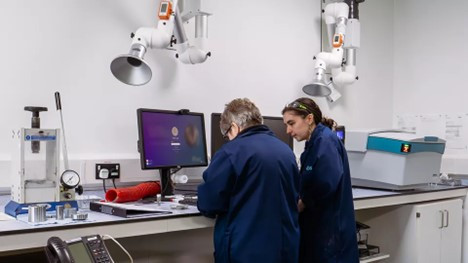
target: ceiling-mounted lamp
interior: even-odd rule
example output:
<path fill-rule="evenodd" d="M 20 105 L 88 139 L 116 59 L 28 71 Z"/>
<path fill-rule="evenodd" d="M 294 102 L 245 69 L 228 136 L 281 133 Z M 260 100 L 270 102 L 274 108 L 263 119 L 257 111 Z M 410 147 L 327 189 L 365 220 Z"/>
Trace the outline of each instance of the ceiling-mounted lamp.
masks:
<path fill-rule="evenodd" d="M 196 16 L 196 41 L 203 43 L 203 38 L 207 38 L 207 17 L 211 14 L 200 11 L 200 0 L 183 0 L 180 2 L 183 7 L 183 11 L 179 13 L 178 1 L 161 0 L 158 13 L 159 19 L 157 28 L 151 28 L 145 27 L 139 28 L 136 32 L 131 34 L 132 42 L 129 53 L 118 56 L 112 61 L 110 66 L 112 74 L 119 80 L 125 84 L 137 86 L 146 84 L 151 80 L 152 74 L 151 68 L 144 59 L 145 54 L 149 48 L 158 48 L 162 49 L 175 46 L 177 52 L 176 57 L 180 59 L 184 64 L 196 64 L 204 62 L 211 54 L 211 52 L 205 51 L 200 47 L 190 45 L 186 36 L 183 23 Z M 203 32 L 199 32 L 202 28 Z"/>

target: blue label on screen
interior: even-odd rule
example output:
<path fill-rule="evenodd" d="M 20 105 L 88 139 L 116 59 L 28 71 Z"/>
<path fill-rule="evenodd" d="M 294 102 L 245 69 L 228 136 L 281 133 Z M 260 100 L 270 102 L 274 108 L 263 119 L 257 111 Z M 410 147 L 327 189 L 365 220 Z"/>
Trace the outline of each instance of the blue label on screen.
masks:
<path fill-rule="evenodd" d="M 205 136 L 203 126 L 202 115 L 184 115 L 167 113 L 153 112 L 143 112 L 141 118 L 143 133 L 143 144 L 146 168 L 151 168 L 175 166 L 198 166 L 207 164 L 206 155 Z"/>

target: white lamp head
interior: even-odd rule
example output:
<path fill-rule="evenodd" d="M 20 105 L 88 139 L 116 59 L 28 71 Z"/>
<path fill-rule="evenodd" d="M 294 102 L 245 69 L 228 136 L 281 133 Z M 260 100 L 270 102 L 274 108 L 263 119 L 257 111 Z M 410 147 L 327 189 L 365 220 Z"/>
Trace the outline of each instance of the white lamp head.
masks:
<path fill-rule="evenodd" d="M 143 59 L 146 52 L 146 48 L 143 44 L 135 43 L 131 47 L 129 54 L 120 55 L 113 60 L 110 67 L 113 75 L 119 80 L 124 83 L 129 85 L 138 86 L 146 84 L 150 81 L 152 76 L 152 72 L 148 64 Z"/>

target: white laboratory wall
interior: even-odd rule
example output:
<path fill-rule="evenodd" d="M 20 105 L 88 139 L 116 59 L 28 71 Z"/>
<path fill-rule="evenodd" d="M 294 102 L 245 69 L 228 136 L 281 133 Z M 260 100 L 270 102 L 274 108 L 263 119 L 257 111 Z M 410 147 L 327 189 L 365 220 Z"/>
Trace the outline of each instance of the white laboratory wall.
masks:
<path fill-rule="evenodd" d="M 129 164 L 133 169 L 121 176 L 135 178 L 152 175 L 152 172 L 142 173 L 138 168 L 136 109 L 141 107 L 176 110 L 182 108 L 205 113 L 207 132 L 209 137 L 210 113 L 222 111 L 225 103 L 237 97 L 248 97 L 256 102 L 264 115 L 279 116 L 282 106 L 303 94 L 300 88 L 312 80 L 314 62 L 312 58 L 320 51 L 320 0 L 299 0 L 289 4 L 279 0 L 237 1 L 202 0 L 202 9 L 214 14 L 209 19 L 209 39 L 206 44 L 213 54 L 203 65 L 184 65 L 175 60 L 173 52 L 166 50 L 149 50 L 145 56 L 153 71 L 153 78 L 146 86 L 134 87 L 120 83 L 111 74 L 109 66 L 113 58 L 128 51 L 130 46 L 130 34 L 139 27 L 156 25 L 156 11 L 159 1 L 151 0 L 42 0 L 2 0 L 0 4 L 0 46 L 3 53 L 0 62 L 0 187 L 8 187 L 11 130 L 29 126 L 31 114 L 23 110 L 23 106 L 46 106 L 50 111 L 41 114 L 42 127 L 60 127 L 59 116 L 55 109 L 53 93 L 57 90 L 61 93 L 69 154 L 75 169 L 85 173 L 85 181 L 92 182 L 94 177 L 93 162 L 101 160 L 116 160 Z M 389 127 L 392 122 L 393 35 L 389 33 L 393 27 L 393 1 L 373 0 L 361 4 L 362 38 L 357 60 L 360 80 L 355 84 L 342 90 L 343 96 L 336 104 L 330 104 L 324 99 L 317 99 L 325 114 L 350 127 Z M 191 33 L 194 21 L 186 26 Z"/>
<path fill-rule="evenodd" d="M 410 0 L 395 0 L 394 45 L 394 87 L 393 106 L 395 115 L 414 114 L 464 114 L 468 113 L 466 74 L 467 74 L 465 63 L 468 59 L 468 52 L 464 43 L 468 43 L 468 2 L 464 0 L 438 1 Z M 442 171 L 451 173 L 468 174 L 468 153 L 455 153 L 450 151 L 443 156 Z M 466 138 L 468 134 L 460 135 Z"/>
<path fill-rule="evenodd" d="M 349 129 L 387 128 L 393 125 L 388 121 L 392 118 L 393 108 L 393 20 L 393 1 L 385 0 L 368 0 L 359 5 L 361 28 L 361 47 L 358 49 L 356 62 L 357 66 L 357 72 L 359 79 L 351 86 L 339 89 L 343 95 L 342 99 L 333 104 L 329 108 L 332 113 L 331 117 L 343 124 Z"/>
<path fill-rule="evenodd" d="M 468 43 L 468 15 L 468 1 L 462 0 L 438 1 L 412 0 L 395 0 L 394 61 L 394 106 L 395 114 L 413 113 L 417 114 L 450 113 L 468 113 L 468 105 L 466 101 L 468 94 L 466 79 L 467 72 L 465 64 L 468 59 L 468 52 L 464 43 Z"/>

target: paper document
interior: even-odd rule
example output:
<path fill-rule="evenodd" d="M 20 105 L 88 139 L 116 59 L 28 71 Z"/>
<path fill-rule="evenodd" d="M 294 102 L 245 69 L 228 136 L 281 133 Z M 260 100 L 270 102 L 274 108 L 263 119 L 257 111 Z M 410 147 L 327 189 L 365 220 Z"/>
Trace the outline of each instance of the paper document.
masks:
<path fill-rule="evenodd" d="M 2 212 L 0 212 L 0 221 L 4 221 L 15 220 L 15 218 L 8 215 Z"/>

